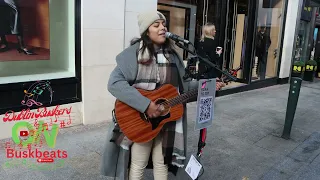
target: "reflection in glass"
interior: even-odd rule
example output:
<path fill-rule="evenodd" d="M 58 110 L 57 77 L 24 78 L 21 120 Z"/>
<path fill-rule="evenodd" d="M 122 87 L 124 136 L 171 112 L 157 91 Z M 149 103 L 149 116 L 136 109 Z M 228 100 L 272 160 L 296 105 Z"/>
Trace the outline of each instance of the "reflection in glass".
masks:
<path fill-rule="evenodd" d="M 307 54 L 308 45 L 308 41 L 310 34 L 309 35 L 310 29 L 310 24 L 306 21 L 301 20 L 300 23 L 300 28 L 296 40 L 297 38 L 296 43 L 295 60 L 296 61 L 305 61 L 309 60 L 308 53 Z"/>
<path fill-rule="evenodd" d="M 266 27 L 259 27 L 256 38 L 256 44 L 255 49 L 256 47 L 255 54 L 256 58 L 257 56 L 257 60 L 256 73 L 258 77 L 260 77 L 261 81 L 263 79 L 265 79 L 266 74 L 267 58 L 268 52 L 271 42 L 270 36 L 266 33 Z"/>
<path fill-rule="evenodd" d="M 252 80 L 262 80 L 266 78 L 271 78 L 277 76 L 278 54 L 278 48 L 280 41 L 282 16 L 283 8 L 283 0 L 272 1 L 270 0 L 259 0 L 257 9 L 258 13 L 257 23 L 257 27 L 255 43 L 255 56 L 253 64 L 252 76 Z"/>
<path fill-rule="evenodd" d="M 248 28 L 248 18 L 249 20 L 248 9 L 249 4 L 248 0 L 236 0 L 234 1 L 229 1 L 229 8 L 227 12 L 227 19 L 228 19 L 225 37 L 224 36 L 225 46 L 223 63 L 223 67 L 239 79 L 242 80 L 244 79 L 244 75 L 243 71 L 246 54 L 246 41 L 248 36 L 252 36 L 247 34 Z M 244 85 L 236 82 L 232 82 L 227 86 L 232 87 Z M 254 9 L 251 11 L 255 11 Z"/>
<path fill-rule="evenodd" d="M 248 23 L 248 0 L 235 0 L 226 2 L 226 4 L 222 3 L 225 0 L 205 0 L 201 1 L 193 0 L 158 0 L 158 5 L 157 7 L 158 11 L 165 12 L 168 20 L 169 31 L 186 39 L 193 43 L 199 54 L 204 43 L 200 40 L 203 34 L 202 30 L 206 23 L 215 25 L 216 36 L 210 38 L 215 42 L 209 44 L 206 49 L 211 50 L 214 55 L 216 55 L 216 50 L 220 50 L 222 47 L 222 53 L 216 58 L 210 58 L 215 60 L 214 62 L 222 69 L 226 69 L 233 72 L 237 72 L 235 76 L 238 76 L 241 80 L 242 74 L 241 63 L 245 58 L 245 53 L 246 27 Z M 184 60 L 191 59 L 193 56 L 187 56 L 186 52 L 177 47 L 176 49 L 179 54 Z M 228 84 L 229 87 L 233 87 L 241 84 L 233 82 Z M 196 70 L 201 69 L 201 65 L 198 63 Z M 220 16 L 226 12 L 226 17 L 222 17 Z M 219 7 L 227 7 L 226 11 Z M 216 74 L 216 73 L 210 71 L 208 74 Z M 217 72 L 217 77 L 222 74 Z M 206 54 L 210 54 L 207 50 Z"/>

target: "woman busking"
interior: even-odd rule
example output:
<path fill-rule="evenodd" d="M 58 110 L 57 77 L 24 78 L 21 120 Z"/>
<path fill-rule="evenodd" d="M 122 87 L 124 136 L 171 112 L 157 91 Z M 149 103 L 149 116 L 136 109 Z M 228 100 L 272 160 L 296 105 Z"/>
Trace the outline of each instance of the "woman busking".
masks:
<path fill-rule="evenodd" d="M 184 82 L 182 78 L 185 70 L 184 63 L 173 48 L 169 40 L 165 38 L 166 28 L 166 18 L 162 13 L 155 11 L 142 13 L 138 17 L 138 22 L 141 38 L 135 39 L 131 42 L 131 46 L 122 51 L 116 58 L 117 65 L 110 75 L 108 86 L 109 92 L 119 100 L 125 103 L 140 112 L 145 113 L 151 118 L 159 117 L 162 107 L 158 105 L 146 97 L 142 96 L 136 88 L 147 90 L 153 90 L 164 84 L 170 84 L 176 87 L 182 93 L 197 87 L 197 81 Z M 144 170 L 149 165 L 153 166 L 154 176 L 155 180 L 166 180 L 168 175 L 168 171 L 176 174 L 179 168 L 184 167 L 186 155 L 186 134 L 187 130 L 186 107 L 184 104 L 184 114 L 182 118 L 177 121 L 167 123 L 157 137 L 150 141 L 145 143 L 133 143 L 123 134 L 116 123 L 112 123 L 107 138 L 102 161 L 102 174 L 106 176 L 117 177 L 121 179 L 140 180 L 143 178 Z M 223 86 L 222 82 L 216 84 L 217 89 Z M 127 120 L 130 121 L 130 116 Z"/>

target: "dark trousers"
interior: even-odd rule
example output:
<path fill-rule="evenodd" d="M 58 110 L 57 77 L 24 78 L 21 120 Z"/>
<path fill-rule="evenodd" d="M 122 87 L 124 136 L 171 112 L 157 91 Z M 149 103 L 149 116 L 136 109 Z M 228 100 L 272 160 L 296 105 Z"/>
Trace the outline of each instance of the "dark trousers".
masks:
<path fill-rule="evenodd" d="M 256 73 L 260 79 L 261 80 L 265 79 L 266 74 L 267 56 L 265 55 L 261 55 L 259 56 L 258 57 L 258 63 L 256 71 Z"/>
<path fill-rule="evenodd" d="M 3 11 L 0 14 L 0 26 L 2 26 L 0 29 L 0 35 L 12 34 L 21 35 L 22 31 L 21 28 L 20 13 L 19 8 L 15 0 L 0 0 L 1 11 Z"/>
<path fill-rule="evenodd" d="M 200 64 L 199 62 L 198 72 L 200 75 L 200 77 L 204 79 L 213 78 L 221 77 L 222 74 L 219 71 L 203 62 L 201 62 Z M 220 68 L 219 65 L 218 67 Z"/>

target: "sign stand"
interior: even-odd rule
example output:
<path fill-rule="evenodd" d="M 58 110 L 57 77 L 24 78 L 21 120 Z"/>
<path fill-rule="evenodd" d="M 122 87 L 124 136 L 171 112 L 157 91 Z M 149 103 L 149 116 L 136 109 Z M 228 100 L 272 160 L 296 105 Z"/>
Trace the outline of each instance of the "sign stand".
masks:
<path fill-rule="evenodd" d="M 197 158 L 200 160 L 203 150 L 205 146 L 206 137 L 208 124 L 211 125 L 212 123 L 212 119 L 211 117 L 211 121 L 207 121 L 202 123 L 197 123 L 199 122 L 197 119 L 196 124 L 196 129 L 200 129 L 200 133 L 198 145 Z M 224 79 L 229 79 L 232 81 L 237 81 L 237 78 L 231 75 L 228 71 L 224 71 L 222 70 L 216 65 L 210 61 L 198 55 L 197 54 L 197 53 L 190 50 L 185 46 L 177 41 L 174 43 L 179 47 L 185 50 L 196 57 L 199 60 L 205 63 L 219 71 L 224 75 L 227 77 Z M 212 80 L 214 79 L 207 80 L 209 79 L 204 79 L 204 83 L 205 82 L 208 84 L 209 81 L 209 85 L 214 83 L 214 89 L 216 88 L 215 87 L 216 79 Z M 199 178 L 203 173 L 202 171 L 202 174 L 196 178 L 198 180 Z M 199 93 L 201 92 L 200 89 L 202 88 L 200 85 Z M 198 102 L 200 97 L 198 93 Z M 212 96 L 215 96 L 215 90 L 214 90 L 214 95 Z M 196 113 L 199 115 L 199 112 Z M 199 73 L 198 76 L 199 77 L 200 77 Z M 200 82 L 202 81 L 201 79 Z"/>

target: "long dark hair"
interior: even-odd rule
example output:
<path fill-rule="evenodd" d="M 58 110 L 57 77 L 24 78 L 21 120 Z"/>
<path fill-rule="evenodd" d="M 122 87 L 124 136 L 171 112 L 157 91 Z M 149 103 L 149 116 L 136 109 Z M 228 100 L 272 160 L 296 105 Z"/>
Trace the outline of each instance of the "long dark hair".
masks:
<path fill-rule="evenodd" d="M 150 60 L 146 63 L 150 63 L 152 60 L 155 53 L 155 51 L 154 46 L 152 41 L 147 34 L 148 32 L 148 30 L 147 30 L 143 33 L 142 33 L 140 38 L 135 38 L 131 40 L 130 45 L 133 45 L 137 43 L 143 42 L 143 46 L 139 49 L 138 48 L 137 54 L 138 56 L 139 51 L 142 51 L 143 54 L 147 48 L 148 49 L 150 53 L 149 56 L 150 56 L 149 58 Z M 166 40 L 161 46 L 162 49 L 167 51 L 168 53 L 172 53 L 174 52 L 172 43 L 171 42 L 169 39 L 166 39 Z M 167 57 L 165 58 L 169 60 L 169 57 Z"/>

